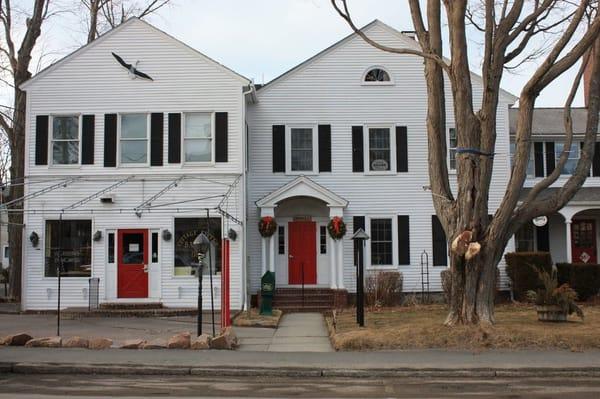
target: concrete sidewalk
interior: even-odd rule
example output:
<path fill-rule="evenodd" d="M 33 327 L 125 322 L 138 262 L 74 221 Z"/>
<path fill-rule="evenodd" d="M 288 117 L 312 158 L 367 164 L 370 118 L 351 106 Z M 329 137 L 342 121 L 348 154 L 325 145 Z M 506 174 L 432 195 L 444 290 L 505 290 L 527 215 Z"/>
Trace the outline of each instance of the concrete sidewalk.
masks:
<path fill-rule="evenodd" d="M 235 331 L 239 338 L 240 342 L 239 350 L 246 351 L 294 352 L 333 352 L 324 319 L 322 314 L 316 313 L 294 313 L 290 314 L 284 314 L 277 329 L 265 328 L 252 328 L 236 327 Z"/>
<path fill-rule="evenodd" d="M 0 349 L 0 372 L 39 374 L 126 374 L 238 376 L 341 376 L 366 377 L 408 376 L 429 377 L 463 377 L 468 376 L 493 377 L 556 376 L 565 377 L 588 376 L 600 377 L 600 351 L 577 353 L 562 351 L 490 351 L 477 354 L 461 351 L 424 350 L 416 351 L 370 352 L 288 353 L 220 351 L 162 350 L 124 350 L 112 349 L 100 351 L 93 351 L 82 349 L 54 349 L 6 347 Z"/>

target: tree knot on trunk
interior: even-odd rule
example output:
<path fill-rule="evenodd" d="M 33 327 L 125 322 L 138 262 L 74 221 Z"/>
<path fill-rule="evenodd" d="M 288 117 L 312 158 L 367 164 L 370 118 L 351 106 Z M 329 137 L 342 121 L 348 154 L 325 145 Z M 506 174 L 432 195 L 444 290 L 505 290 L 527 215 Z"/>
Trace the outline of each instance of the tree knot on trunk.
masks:
<path fill-rule="evenodd" d="M 466 260 L 469 260 L 476 256 L 481 250 L 481 244 L 474 241 L 474 236 L 473 232 L 469 230 L 465 230 L 456 237 L 453 241 L 451 247 L 452 252 L 459 256 L 464 256 Z"/>

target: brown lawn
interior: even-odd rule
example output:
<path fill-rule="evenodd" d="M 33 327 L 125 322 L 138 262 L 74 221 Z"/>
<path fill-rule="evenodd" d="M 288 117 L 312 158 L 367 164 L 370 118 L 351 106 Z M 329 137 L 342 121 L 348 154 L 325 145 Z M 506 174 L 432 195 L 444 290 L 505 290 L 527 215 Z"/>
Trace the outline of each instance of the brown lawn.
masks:
<path fill-rule="evenodd" d="M 360 329 L 355 322 L 355 309 L 348 309 L 337 313 L 335 330 L 332 334 L 332 343 L 337 350 L 417 349 L 438 348 L 481 350 L 486 349 L 544 349 L 557 348 L 578 351 L 586 349 L 600 349 L 600 306 L 594 305 L 582 306 L 585 316 L 584 322 L 573 316 L 565 323 L 556 323 L 538 322 L 534 306 L 521 304 L 505 304 L 496 306 L 496 325 L 484 328 L 459 326 L 451 328 L 443 326 L 448 309 L 443 305 L 430 305 L 389 308 L 366 312 L 366 327 Z M 331 332 L 332 317 L 327 319 Z"/>

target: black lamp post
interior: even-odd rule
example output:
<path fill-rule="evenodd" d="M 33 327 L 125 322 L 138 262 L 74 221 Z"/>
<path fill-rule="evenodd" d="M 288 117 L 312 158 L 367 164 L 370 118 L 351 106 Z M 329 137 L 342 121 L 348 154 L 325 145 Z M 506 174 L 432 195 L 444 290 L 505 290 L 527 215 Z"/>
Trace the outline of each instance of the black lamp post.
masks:
<path fill-rule="evenodd" d="M 207 252 L 210 246 L 210 242 L 208 238 L 204 233 L 200 233 L 193 241 L 192 246 L 197 252 L 198 260 L 198 266 L 196 271 L 199 282 L 198 287 L 198 301 L 197 308 L 198 306 L 197 325 L 197 334 L 198 336 L 202 335 L 202 279 L 204 260 Z"/>
<path fill-rule="evenodd" d="M 370 238 L 362 228 L 359 228 L 354 234 L 352 238 L 357 246 L 357 257 L 356 261 L 357 267 L 357 322 L 361 328 L 366 324 L 364 322 L 364 249 L 365 241 Z"/>

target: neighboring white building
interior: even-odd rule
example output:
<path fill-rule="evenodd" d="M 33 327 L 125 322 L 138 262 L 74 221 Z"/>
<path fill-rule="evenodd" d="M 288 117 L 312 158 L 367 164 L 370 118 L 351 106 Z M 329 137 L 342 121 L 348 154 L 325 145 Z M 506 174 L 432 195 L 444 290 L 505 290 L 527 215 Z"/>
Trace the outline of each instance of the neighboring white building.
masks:
<path fill-rule="evenodd" d="M 423 188 L 429 185 L 426 127 L 427 97 L 422 58 L 388 53 L 371 46 L 356 34 L 352 34 L 257 90 L 257 103 L 249 106 L 248 237 L 248 267 L 253 293 L 258 290 L 259 276 L 267 269 L 275 271 L 278 287 L 297 287 L 303 285 L 355 292 L 356 277 L 352 233 L 358 227 L 364 227 L 370 238 L 366 247 L 366 266 L 368 271 L 387 270 L 401 271 L 404 277 L 404 292 L 420 292 L 422 288 L 421 260 L 429 256 L 430 291 L 441 291 L 440 273 L 448 264 L 446 239 L 434 211 L 430 193 Z M 498 134 L 490 196 L 490 213 L 494 212 L 502 197 L 510 174 L 509 145 L 509 107 L 517 98 L 503 91 L 498 106 Z M 415 40 L 377 20 L 362 28 L 369 37 L 385 45 L 396 47 L 419 48 Z M 447 100 L 449 167 L 453 174 L 455 149 L 450 83 L 446 86 Z M 334 241 L 327 233 L 326 226 L 333 216 L 342 216 L 349 230 L 342 241 Z M 251 231 L 263 216 L 274 217 L 279 227 L 277 234 L 267 239 Z M 480 77 L 473 75 L 474 103 L 480 103 L 483 89 Z M 500 286 L 506 287 L 505 273 Z"/>
<path fill-rule="evenodd" d="M 549 251 L 554 262 L 583 263 L 599 263 L 598 250 L 600 243 L 600 142 L 596 142 L 595 152 L 590 173 L 583 186 L 566 206 L 554 214 L 546 215 L 546 224 L 538 227 L 531 222 L 525 225 L 515 236 L 516 251 Z M 536 108 L 533 115 L 533 140 L 528 168 L 528 177 L 521 197 L 524 199 L 534 185 L 554 170 L 564 146 L 565 132 L 563 118 L 564 108 Z M 574 170 L 580 157 L 580 153 L 586 126 L 587 112 L 586 108 L 573 108 L 572 113 L 574 138 L 571 148 L 569 158 L 560 176 L 554 184 L 539 195 L 544 199 L 563 186 Z M 516 130 L 517 110 L 511 110 L 511 153 L 514 152 L 514 137 Z"/>
<path fill-rule="evenodd" d="M 64 307 L 87 306 L 89 277 L 98 277 L 100 282 L 99 302 L 159 302 L 169 306 L 195 306 L 197 300 L 196 255 L 191 245 L 198 233 L 206 230 L 208 208 L 216 304 L 219 304 L 222 249 L 222 239 L 237 236 L 229 241 L 231 308 L 241 308 L 244 300 L 243 258 L 245 239 L 242 223 L 245 218 L 244 177 L 245 154 L 244 150 L 246 101 L 252 100 L 250 81 L 143 21 L 131 19 L 38 74 L 22 86 L 27 92 L 26 183 L 22 308 L 27 309 L 55 309 L 57 300 L 57 264 L 61 254 L 64 264 L 61 301 Z M 203 294 L 205 307 L 210 308 L 210 286 L 206 277 Z M 147 76 L 136 75 L 121 64 L 131 64 Z"/>

